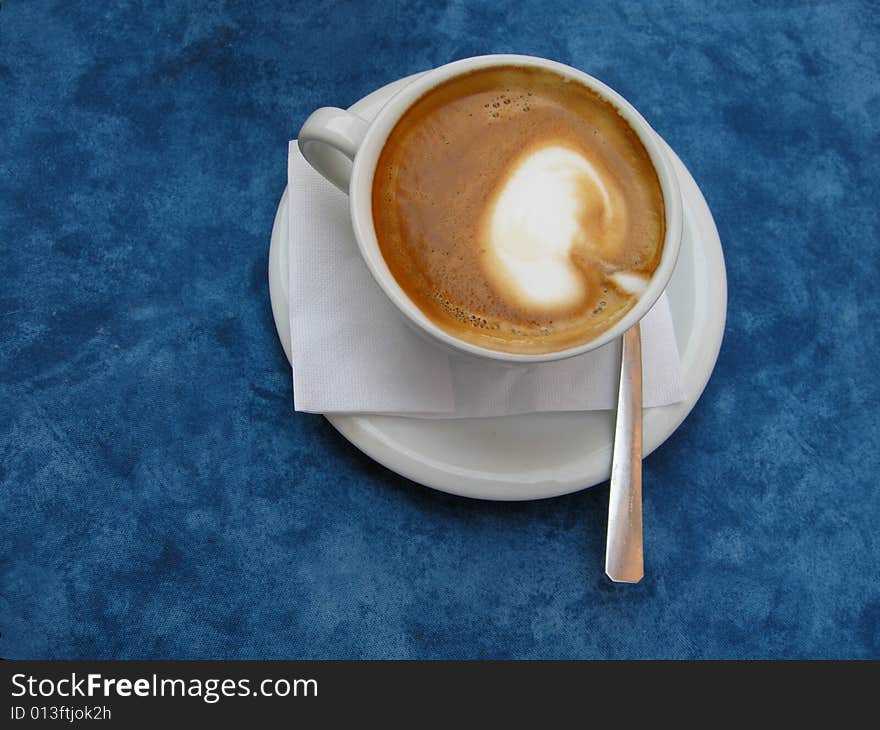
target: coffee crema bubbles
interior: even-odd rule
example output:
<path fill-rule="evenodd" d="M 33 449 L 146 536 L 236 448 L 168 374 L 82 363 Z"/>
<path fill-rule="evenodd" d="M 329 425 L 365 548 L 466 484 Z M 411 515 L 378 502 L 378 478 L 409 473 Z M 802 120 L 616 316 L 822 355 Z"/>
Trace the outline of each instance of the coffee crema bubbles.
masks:
<path fill-rule="evenodd" d="M 429 319 L 454 337 L 489 349 L 524 354 L 554 353 L 590 341 L 612 326 L 634 305 L 659 263 L 665 231 L 663 196 L 654 166 L 640 139 L 613 105 L 582 84 L 545 69 L 507 66 L 479 70 L 450 80 L 428 91 L 407 110 L 390 134 L 378 159 L 372 190 L 373 221 L 383 258 L 401 288 Z"/>

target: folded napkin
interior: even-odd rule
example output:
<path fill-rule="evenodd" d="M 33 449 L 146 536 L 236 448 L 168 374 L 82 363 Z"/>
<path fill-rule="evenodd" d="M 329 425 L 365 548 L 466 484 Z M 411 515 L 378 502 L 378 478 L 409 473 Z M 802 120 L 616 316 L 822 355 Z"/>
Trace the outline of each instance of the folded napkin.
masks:
<path fill-rule="evenodd" d="M 619 340 L 584 355 L 556 362 L 531 365 L 497 364 L 453 355 L 413 333 L 373 279 L 359 253 L 351 226 L 347 197 L 314 171 L 301 155 L 295 141 L 289 144 L 288 175 L 289 310 L 292 345 L 294 400 L 295 410 L 319 413 L 380 413 L 432 418 L 485 417 L 537 412 L 611 409 L 616 407 L 620 351 Z M 647 407 L 666 405 L 681 400 L 680 364 L 669 306 L 664 294 L 642 322 L 644 381 L 643 403 Z"/>

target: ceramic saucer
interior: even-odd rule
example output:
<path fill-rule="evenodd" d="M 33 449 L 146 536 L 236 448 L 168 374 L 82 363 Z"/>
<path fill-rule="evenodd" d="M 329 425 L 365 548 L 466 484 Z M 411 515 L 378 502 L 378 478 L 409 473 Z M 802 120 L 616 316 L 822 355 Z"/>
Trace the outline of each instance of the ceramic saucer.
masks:
<path fill-rule="evenodd" d="M 491 500 L 522 500 L 546 498 L 571 493 L 609 479 L 614 425 L 614 411 L 589 412 L 536 414 L 480 419 L 436 420 L 374 415 L 327 415 L 329 422 L 356 447 L 388 468 L 416 482 L 448 493 Z M 726 273 L 720 239 L 708 206 L 692 176 L 674 152 L 667 146 L 679 179 L 684 205 L 684 232 L 678 263 L 667 289 L 681 360 L 684 399 L 678 404 L 645 410 L 643 427 L 644 455 L 650 454 L 668 438 L 692 410 L 712 373 L 720 348 L 726 316 Z M 305 215 L 308 211 L 290 211 L 286 190 L 279 203 L 272 231 L 269 260 L 270 295 L 275 324 L 287 357 L 292 358 L 288 307 L 288 251 L 285 234 L 289 215 Z M 369 121 L 388 100 L 417 75 L 391 83 L 357 102 L 349 109 Z"/>

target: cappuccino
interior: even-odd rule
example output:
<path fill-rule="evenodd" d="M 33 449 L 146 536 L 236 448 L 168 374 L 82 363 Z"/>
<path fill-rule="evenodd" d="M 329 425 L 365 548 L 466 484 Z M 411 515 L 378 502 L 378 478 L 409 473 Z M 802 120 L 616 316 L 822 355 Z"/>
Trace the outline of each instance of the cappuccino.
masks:
<path fill-rule="evenodd" d="M 637 301 L 660 261 L 665 231 L 663 195 L 655 168 L 638 136 L 612 104 L 582 84 L 546 69 L 506 66 L 480 70 L 451 79 L 427 92 L 409 108 L 392 130 L 378 160 L 372 188 L 373 221 L 382 255 L 397 283 L 426 316 L 452 336 L 488 349 L 523 354 L 551 353 L 589 342 L 617 322 Z"/>

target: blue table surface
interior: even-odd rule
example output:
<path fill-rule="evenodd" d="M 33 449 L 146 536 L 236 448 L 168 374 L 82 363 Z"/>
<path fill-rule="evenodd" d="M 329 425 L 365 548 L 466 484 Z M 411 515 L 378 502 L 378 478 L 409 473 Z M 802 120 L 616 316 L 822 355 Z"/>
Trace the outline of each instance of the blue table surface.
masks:
<path fill-rule="evenodd" d="M 15 658 L 880 658 L 880 453 L 878 347 L 880 204 L 880 5 L 870 2 L 452 2 L 139 2 L 83 3 L 6 0 L 0 13 L 0 656 Z M 645 463 L 646 579 L 636 587 L 616 586 L 602 576 L 608 485 L 540 503 L 485 503 L 435 493 L 381 468 L 345 441 L 322 417 L 293 413 L 290 371 L 272 325 L 267 282 L 268 241 L 276 205 L 285 184 L 286 146 L 310 111 L 321 105 L 348 105 L 384 82 L 458 58 L 489 52 L 521 52 L 559 59 L 600 77 L 632 101 L 688 164 L 713 210 L 726 253 L 730 308 L 721 356 L 708 388 L 684 425 Z"/>

